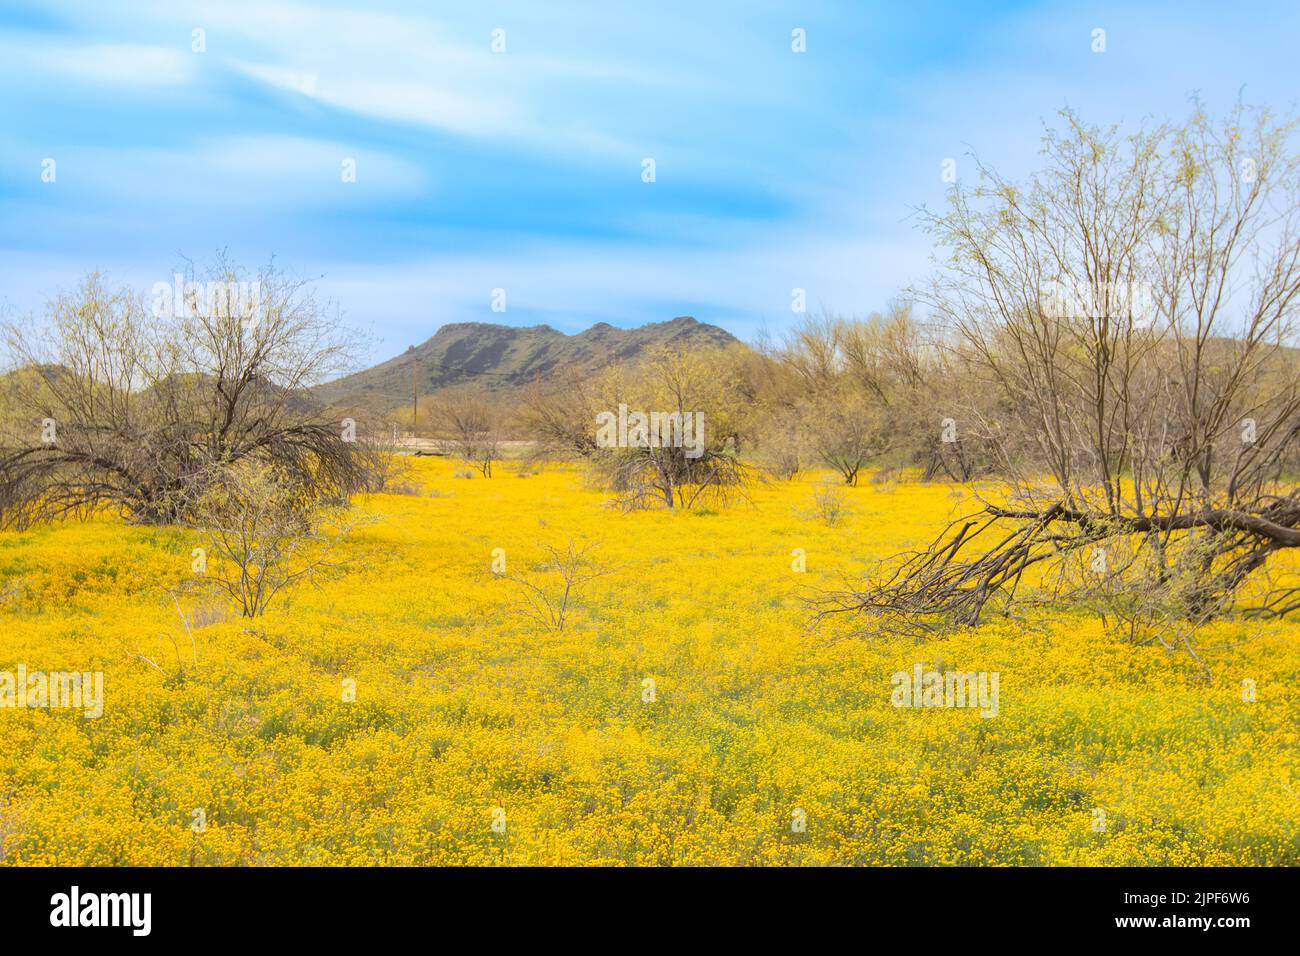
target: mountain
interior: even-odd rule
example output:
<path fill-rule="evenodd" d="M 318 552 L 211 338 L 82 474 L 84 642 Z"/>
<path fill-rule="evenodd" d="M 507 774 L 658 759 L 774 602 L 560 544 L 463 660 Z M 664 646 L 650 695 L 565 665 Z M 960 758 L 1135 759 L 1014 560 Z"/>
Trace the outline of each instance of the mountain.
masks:
<path fill-rule="evenodd" d="M 685 316 L 624 331 L 602 322 L 571 336 L 545 325 L 520 328 L 486 323 L 460 323 L 445 325 L 423 343 L 373 367 L 315 387 L 315 396 L 327 404 L 382 411 L 410 405 L 413 368 L 421 397 L 450 385 L 473 382 L 495 391 L 507 390 L 566 371 L 593 372 L 613 362 L 633 361 L 658 348 L 722 348 L 739 341 L 723 329 Z"/>

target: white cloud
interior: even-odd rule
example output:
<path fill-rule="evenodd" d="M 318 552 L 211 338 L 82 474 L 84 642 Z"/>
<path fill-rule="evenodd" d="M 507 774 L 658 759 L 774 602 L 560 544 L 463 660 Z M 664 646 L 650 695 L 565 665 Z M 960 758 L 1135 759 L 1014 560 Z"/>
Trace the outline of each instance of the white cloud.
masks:
<path fill-rule="evenodd" d="M 417 123 L 445 129 L 460 134 L 480 135 L 508 130 L 519 120 L 511 104 L 481 96 L 463 95 L 437 86 L 394 80 L 365 80 L 352 75 L 322 75 L 318 72 L 305 72 L 288 67 L 237 61 L 235 66 L 242 73 L 267 84 L 308 97 L 324 104 L 382 119 Z"/>
<path fill-rule="evenodd" d="M 111 44 L 95 45 L 69 45 L 65 43 L 36 43 L 26 39 L 21 43 L 11 40 L 0 43 L 0 59 L 8 62 L 8 70 L 38 75 L 51 73 L 87 83 L 138 86 L 181 85 L 191 82 L 195 69 L 195 55 L 185 49 L 160 46 Z"/>
<path fill-rule="evenodd" d="M 94 209 L 104 212 L 123 204 L 138 204 L 146 196 L 149 209 L 204 207 L 274 209 L 283 214 L 290 208 L 343 207 L 350 203 L 428 193 L 428 172 L 411 162 L 356 143 L 294 136 L 257 135 L 213 137 L 174 147 L 102 146 L 68 146 L 57 150 L 59 187 L 77 196 L 95 198 Z M 16 168 L 26 163 L 36 178 L 39 168 L 20 146 L 0 143 L 0 163 Z M 341 175 L 345 158 L 356 161 L 356 182 L 344 183 Z"/>

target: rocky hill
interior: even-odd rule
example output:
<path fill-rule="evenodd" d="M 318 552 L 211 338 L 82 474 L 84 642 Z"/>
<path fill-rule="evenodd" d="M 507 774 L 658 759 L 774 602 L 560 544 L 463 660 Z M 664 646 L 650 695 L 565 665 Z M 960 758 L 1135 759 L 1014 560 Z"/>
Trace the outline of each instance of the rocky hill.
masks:
<path fill-rule="evenodd" d="M 616 361 L 634 361 L 660 347 L 723 347 L 738 341 L 724 329 L 684 316 L 631 329 L 619 329 L 602 322 L 571 336 L 547 326 L 515 327 L 485 323 L 460 323 L 445 325 L 423 343 L 373 367 L 314 388 L 315 397 L 326 403 L 381 412 L 411 404 L 413 368 L 419 395 L 426 395 L 450 385 L 473 382 L 495 391 L 503 391 L 567 371 L 592 372 Z"/>

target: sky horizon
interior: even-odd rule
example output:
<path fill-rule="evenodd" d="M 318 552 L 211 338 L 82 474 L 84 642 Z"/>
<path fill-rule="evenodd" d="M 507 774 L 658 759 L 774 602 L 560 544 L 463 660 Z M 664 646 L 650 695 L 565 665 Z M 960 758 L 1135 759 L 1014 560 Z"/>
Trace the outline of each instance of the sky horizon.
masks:
<path fill-rule="evenodd" d="M 0 310 L 24 317 L 93 270 L 142 291 L 222 249 L 249 269 L 273 257 L 291 275 L 307 278 L 371 339 L 367 365 L 391 357 L 453 322 L 547 325 L 570 334 L 604 321 L 623 329 L 688 314 L 748 340 L 796 322 L 791 290 L 805 289 L 808 311 L 875 312 L 931 271 L 929 240 L 915 227 L 915 208 L 943 205 L 945 160 L 962 180 L 973 173 L 973 155 L 1014 178 L 1035 170 L 1042 128 L 1067 106 L 1098 126 L 1183 119 L 1194 93 L 1218 116 L 1240 98 L 1285 114 L 1295 110 L 1300 4 L 1261 2 L 1226 8 L 1212 3 L 1074 4 L 1025 0 L 1000 4 L 733 3 L 713 4 L 480 3 L 450 5 L 266 2 L 140 2 L 125 12 L 82 0 L 54 5 L 17 2 L 0 9 L 0 122 Z M 505 312 L 492 310 L 497 289 L 505 290 Z"/>

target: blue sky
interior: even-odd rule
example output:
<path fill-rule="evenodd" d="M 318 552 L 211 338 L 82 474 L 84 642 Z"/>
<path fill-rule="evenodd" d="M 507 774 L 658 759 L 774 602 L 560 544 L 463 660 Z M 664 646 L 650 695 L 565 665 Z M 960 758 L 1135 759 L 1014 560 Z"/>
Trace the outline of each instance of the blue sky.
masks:
<path fill-rule="evenodd" d="M 689 313 L 746 337 L 791 323 L 791 289 L 806 288 L 809 307 L 861 314 L 877 309 L 930 270 L 928 243 L 910 218 L 916 205 L 943 203 L 942 161 L 955 158 L 959 177 L 973 172 L 970 153 L 1013 175 L 1034 169 L 1042 124 L 1067 104 L 1098 123 L 1182 117 L 1194 91 L 1218 111 L 1238 96 L 1282 110 L 1295 106 L 1300 3 L 1193 3 L 537 2 L 386 3 L 257 1 L 30 4 L 5 0 L 0 17 L 0 307 L 25 316 L 92 268 L 146 291 L 184 261 L 223 250 L 252 267 L 274 255 L 286 271 L 318 280 L 318 292 L 373 338 L 371 359 L 387 358 L 453 320 L 545 324 L 572 333 L 600 320 L 627 327 Z M 490 310 L 495 288 L 506 289 L 506 313 Z M 806 53 L 791 51 L 794 29 L 806 31 Z M 1105 29 L 1106 52 L 1092 52 L 1094 28 Z M 656 182 L 641 181 L 645 158 L 655 160 Z M 356 182 L 342 182 L 345 159 L 356 161 Z M 55 159 L 55 182 L 41 181 L 44 160 Z M 505 52 L 493 52 L 493 30 L 504 30 Z M 206 52 L 193 52 L 195 29 L 202 29 Z"/>

